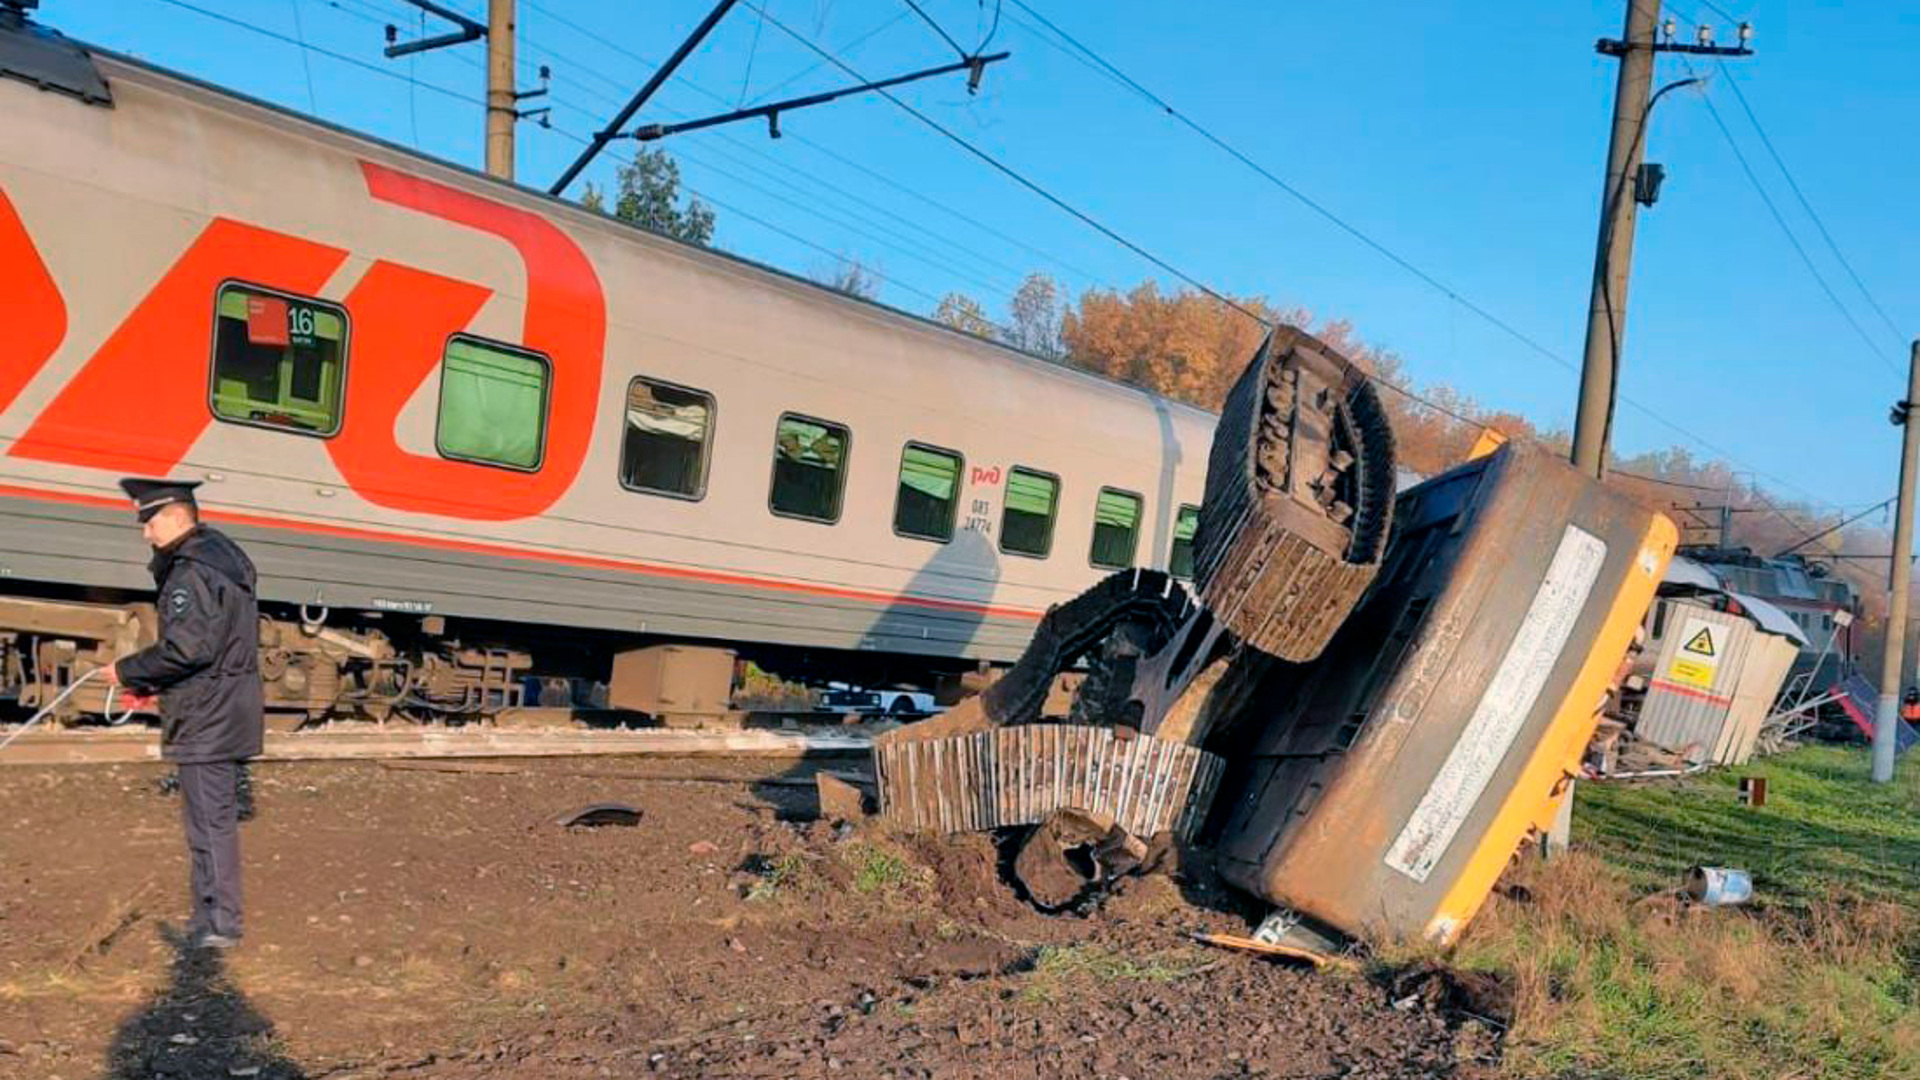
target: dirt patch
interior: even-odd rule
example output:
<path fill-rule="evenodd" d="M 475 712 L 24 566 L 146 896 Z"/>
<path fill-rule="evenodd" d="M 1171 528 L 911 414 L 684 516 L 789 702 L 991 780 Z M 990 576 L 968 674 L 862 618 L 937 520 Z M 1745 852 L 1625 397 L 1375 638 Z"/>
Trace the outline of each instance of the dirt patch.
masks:
<path fill-rule="evenodd" d="M 1196 884 L 1159 877 L 1127 879 L 1117 894 L 1066 917 L 1044 917 L 1019 902 L 1000 878 L 998 853 L 986 837 L 907 838 L 815 820 L 811 786 L 753 784 L 764 768 L 805 775 L 787 765 L 728 765 L 727 780 L 688 782 L 649 762 L 650 779 L 569 775 L 557 764 L 508 774 L 384 770 L 374 765 L 267 765 L 256 770 L 257 819 L 244 826 L 248 941 L 230 957 L 182 959 L 169 939 L 185 906 L 177 798 L 158 791 L 159 767 L 0 769 L 0 1077 L 353 1077 L 850 1076 L 1136 1077 L 1477 1075 L 1479 1050 L 1459 1045 L 1457 1024 L 1424 1000 L 1396 1010 L 1379 987 L 1359 978 L 1320 975 L 1187 944 L 1191 930 L 1246 931 L 1240 912 L 1192 899 Z M 558 828 L 551 821 L 561 810 L 612 800 L 643 809 L 637 828 Z M 718 763 L 688 763 L 685 775 L 714 776 Z"/>

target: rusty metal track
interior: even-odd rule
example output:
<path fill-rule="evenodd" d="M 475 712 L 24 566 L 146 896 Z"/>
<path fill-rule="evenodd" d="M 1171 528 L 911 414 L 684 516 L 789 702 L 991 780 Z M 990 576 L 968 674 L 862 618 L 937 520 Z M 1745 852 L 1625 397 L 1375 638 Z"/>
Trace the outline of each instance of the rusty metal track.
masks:
<path fill-rule="evenodd" d="M 836 729 L 794 732 L 767 730 L 699 731 L 657 729 L 598 731 L 481 728 L 439 729 L 368 727 L 362 731 L 350 726 L 341 729 L 294 733 L 267 733 L 264 752 L 257 761 L 287 761 L 594 756 L 724 756 L 778 758 L 868 754 L 873 746 L 872 733 Z M 0 766 L 129 763 L 159 761 L 158 734 L 148 731 L 61 731 L 30 732 L 13 743 L 0 758 Z"/>
<path fill-rule="evenodd" d="M 1205 815 L 1224 763 L 1219 757 L 1188 745 L 1147 737 L 1119 738 L 1111 728 L 1060 724 L 1027 724 L 932 739 L 882 737 L 875 742 L 874 757 L 882 816 L 911 829 L 952 833 L 1039 824 L 1059 810 L 1074 809 L 1110 816 L 1120 828 L 1139 837 L 1171 832 L 1185 840 Z"/>
<path fill-rule="evenodd" d="M 1368 377 L 1323 343 L 1295 327 L 1276 330 L 1230 393 L 1215 432 L 1195 546 L 1196 581 L 1203 601 L 1245 644 L 1291 662 L 1311 660 L 1322 651 L 1377 573 L 1391 525 L 1395 483 L 1394 440 L 1386 416 Z"/>

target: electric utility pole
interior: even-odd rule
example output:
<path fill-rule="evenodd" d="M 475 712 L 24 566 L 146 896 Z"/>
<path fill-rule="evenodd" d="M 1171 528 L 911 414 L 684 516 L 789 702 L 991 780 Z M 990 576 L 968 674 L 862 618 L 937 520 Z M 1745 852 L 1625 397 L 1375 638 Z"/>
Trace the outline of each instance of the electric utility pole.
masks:
<path fill-rule="evenodd" d="M 491 175 L 511 180 L 515 171 L 515 125 L 518 118 L 514 62 L 515 54 L 515 0 L 489 0 L 489 20 L 486 38 L 488 47 L 485 133 L 486 171 Z"/>
<path fill-rule="evenodd" d="M 1893 407 L 1892 421 L 1903 428 L 1903 444 L 1893 546 L 1889 578 L 1890 601 L 1883 653 L 1881 689 L 1873 732 L 1871 778 L 1874 783 L 1887 783 L 1893 779 L 1897 745 L 1898 710 L 1903 677 L 1910 588 L 1913 571 L 1913 528 L 1916 473 L 1920 471 L 1920 426 L 1909 414 L 1920 405 L 1920 339 L 1912 344 L 1908 393 L 1904 399 Z"/>
<path fill-rule="evenodd" d="M 1667 92 L 1700 80 L 1679 80 L 1650 96 L 1656 53 L 1675 52 L 1716 56 L 1749 56 L 1750 26 L 1742 23 L 1737 47 L 1713 46 L 1711 27 L 1699 27 L 1693 45 L 1673 41 L 1674 23 L 1659 24 L 1659 0 L 1628 0 L 1622 40 L 1600 39 L 1596 51 L 1617 58 L 1620 65 L 1602 200 L 1572 459 L 1577 468 L 1597 478 L 1604 474 L 1625 318 L 1637 205 L 1653 205 L 1664 171 L 1659 165 L 1642 165 L 1646 124 L 1654 103 Z"/>
<path fill-rule="evenodd" d="M 406 42 L 398 42 L 398 27 L 389 23 L 385 28 L 387 45 L 383 53 L 390 59 L 486 38 L 488 46 L 485 128 L 484 133 L 486 171 L 491 175 L 511 181 L 515 171 L 515 125 L 519 119 L 536 119 L 543 127 L 549 126 L 550 108 L 520 110 L 519 102 L 547 94 L 551 70 L 544 65 L 540 68 L 541 86 L 524 92 L 515 87 L 515 0 L 489 0 L 489 20 L 486 25 L 431 0 L 405 0 L 407 4 L 455 24 L 454 31 Z"/>

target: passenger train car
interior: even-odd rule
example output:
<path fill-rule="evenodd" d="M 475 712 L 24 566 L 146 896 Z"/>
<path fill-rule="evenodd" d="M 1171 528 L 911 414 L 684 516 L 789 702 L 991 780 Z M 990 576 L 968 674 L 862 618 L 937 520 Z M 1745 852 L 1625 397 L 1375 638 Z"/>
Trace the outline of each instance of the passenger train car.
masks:
<path fill-rule="evenodd" d="M 286 665 L 317 651 L 387 665 L 441 664 L 457 686 L 505 686 L 525 673 L 604 674 L 611 653 L 651 642 L 703 642 L 792 656 L 881 657 L 922 674 L 1015 658 L 1040 613 L 1119 567 L 1188 567 L 1214 417 L 1202 411 L 950 330 L 721 252 L 679 243 L 567 203 L 61 37 L 0 11 L 0 479 L 0 691 L 27 701 L 71 677 L 74 649 L 47 651 L 54 638 L 91 640 L 72 621 L 137 631 L 148 556 L 114 481 L 125 474 L 199 479 L 205 514 L 254 556 Z M 335 688 L 317 666 L 274 700 L 317 708 Z"/>

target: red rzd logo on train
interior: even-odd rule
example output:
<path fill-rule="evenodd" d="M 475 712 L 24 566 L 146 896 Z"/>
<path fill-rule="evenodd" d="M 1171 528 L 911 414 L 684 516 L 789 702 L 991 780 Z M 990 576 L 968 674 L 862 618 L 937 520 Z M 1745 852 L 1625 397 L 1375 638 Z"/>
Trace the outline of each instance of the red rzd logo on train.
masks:
<path fill-rule="evenodd" d="M 360 163 L 367 191 L 377 207 L 436 218 L 504 241 L 524 268 L 527 297 L 518 344 L 546 355 L 553 366 L 545 461 L 537 472 L 517 473 L 405 451 L 394 430 L 401 409 L 433 374 L 449 336 L 466 328 L 494 290 L 382 258 L 375 260 L 344 300 L 354 324 L 344 421 L 326 448 L 348 486 L 369 502 L 396 509 L 481 520 L 504 520 L 538 515 L 561 497 L 579 473 L 591 438 L 606 332 L 604 291 L 591 264 L 572 238 L 539 215 L 369 162 Z M 205 398 L 215 294 L 223 281 L 236 280 L 315 297 L 348 258 L 347 250 L 223 217 L 215 217 L 10 449 L 11 455 L 118 472 L 164 475 L 176 469 L 213 419 Z M 64 300 L 10 201 L 0 192 L 0 269 L 9 285 L 0 294 L 0 409 L 4 409 L 53 356 L 67 332 Z"/>

